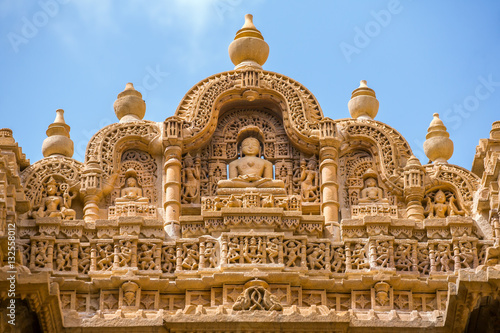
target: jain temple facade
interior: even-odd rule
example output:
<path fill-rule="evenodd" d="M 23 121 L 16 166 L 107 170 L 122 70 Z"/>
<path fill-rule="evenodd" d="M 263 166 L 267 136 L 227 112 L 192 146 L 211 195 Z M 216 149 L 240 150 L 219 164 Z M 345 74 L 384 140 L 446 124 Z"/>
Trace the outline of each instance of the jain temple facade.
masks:
<path fill-rule="evenodd" d="M 471 171 L 448 163 L 454 146 L 438 113 L 432 116 L 423 149 L 431 162 L 423 165 L 397 130 L 375 119 L 379 104 L 374 91 L 362 80 L 348 104 L 351 118 L 334 120 L 325 117 L 314 95 L 303 85 L 284 75 L 262 69 L 270 49 L 249 14 L 228 50 L 235 69 L 205 78 L 187 91 L 173 115 L 160 122 L 144 120 L 146 107 L 141 94 L 129 82 L 113 104 L 118 121 L 99 130 L 88 143 L 83 163 L 73 159 L 73 143 L 61 109 L 57 111 L 42 147 L 44 158 L 31 164 L 17 144 L 11 129 L 0 129 L 0 332 L 85 332 L 173 332 L 497 332 L 500 328 L 500 225 L 499 220 L 500 120 L 478 144 Z M 15 326 L 9 324 L 15 314 Z"/>

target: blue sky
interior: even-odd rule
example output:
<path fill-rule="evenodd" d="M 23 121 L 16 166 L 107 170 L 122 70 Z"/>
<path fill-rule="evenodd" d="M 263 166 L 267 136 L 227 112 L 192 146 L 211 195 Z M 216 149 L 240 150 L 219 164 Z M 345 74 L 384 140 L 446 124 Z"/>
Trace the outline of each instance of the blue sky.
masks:
<path fill-rule="evenodd" d="M 13 129 L 15 137 L 32 163 L 42 158 L 41 147 L 47 127 L 54 119 L 56 109 L 63 108 L 75 147 L 75 159 L 82 160 L 87 142 L 100 127 L 117 121 L 112 104 L 127 82 L 132 82 L 143 95 L 147 106 L 145 120 L 161 121 L 172 115 L 185 93 L 199 81 L 212 74 L 233 69 L 226 49 L 244 20 L 244 13 L 254 14 L 254 22 L 270 46 L 270 54 L 264 69 L 284 74 L 302 83 L 317 97 L 325 116 L 337 119 L 349 117 L 347 106 L 351 93 L 363 78 L 376 92 L 381 105 L 376 119 L 393 127 L 407 139 L 415 154 L 424 163 L 428 162 L 421 148 L 433 113 L 439 112 L 456 147 L 450 162 L 470 169 L 479 138 L 488 138 L 492 122 L 500 119 L 500 1 L 421 1 L 399 0 L 381 1 L 173 0 L 169 1 L 49 0 L 34 1 L 2 0 L 0 4 L 0 126 Z"/>

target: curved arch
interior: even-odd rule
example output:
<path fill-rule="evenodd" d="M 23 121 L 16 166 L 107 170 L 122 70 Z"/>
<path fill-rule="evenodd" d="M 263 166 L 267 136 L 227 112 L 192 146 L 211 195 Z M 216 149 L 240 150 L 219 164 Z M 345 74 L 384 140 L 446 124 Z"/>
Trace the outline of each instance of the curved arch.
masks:
<path fill-rule="evenodd" d="M 431 182 L 426 184 L 426 192 L 429 192 L 433 188 L 441 184 L 445 184 L 454 188 L 456 194 L 460 197 L 458 198 L 463 203 L 470 212 L 473 204 L 473 194 L 478 190 L 480 181 L 479 177 L 466 169 L 455 165 L 447 164 L 437 164 L 439 165 L 430 164 L 424 166 L 426 173 L 431 177 Z"/>
<path fill-rule="evenodd" d="M 109 125 L 105 127 L 95 134 L 89 142 L 87 146 L 85 161 L 87 164 L 91 157 L 94 157 L 100 165 L 103 172 L 104 179 L 107 179 L 115 170 L 119 161 L 119 153 L 127 149 L 142 146 L 141 148 L 150 148 L 154 145 L 154 141 L 162 134 L 157 123 L 150 121 L 139 121 L 128 123 L 117 123 Z"/>
<path fill-rule="evenodd" d="M 76 186 L 80 180 L 81 171 L 83 167 L 82 163 L 69 157 L 59 156 L 51 156 L 38 161 L 21 172 L 21 180 L 25 189 L 26 197 L 31 203 L 33 207 L 39 204 L 42 196 L 44 181 L 51 176 L 56 176 L 62 178 L 72 187 Z"/>
<path fill-rule="evenodd" d="M 336 122 L 340 132 L 344 138 L 343 143 L 349 145 L 351 140 L 361 140 L 376 148 L 374 152 L 374 158 L 380 161 L 382 179 L 395 189 L 402 190 L 402 184 L 398 183 L 402 175 L 402 169 L 405 165 L 408 158 L 413 154 L 408 143 L 401 134 L 391 127 L 378 121 L 370 120 L 343 119 Z"/>
<path fill-rule="evenodd" d="M 253 101 L 258 100 L 272 100 L 280 106 L 285 129 L 289 137 L 296 145 L 305 149 L 317 151 L 319 139 L 319 121 L 324 117 L 319 105 L 312 93 L 299 83 L 283 75 L 267 71 L 250 69 L 242 71 L 232 71 L 216 74 L 200 82 L 188 91 L 177 108 L 175 115 L 185 121 L 183 129 L 184 148 L 190 150 L 199 148 L 214 132 L 221 107 L 230 101 L 241 100 Z"/>

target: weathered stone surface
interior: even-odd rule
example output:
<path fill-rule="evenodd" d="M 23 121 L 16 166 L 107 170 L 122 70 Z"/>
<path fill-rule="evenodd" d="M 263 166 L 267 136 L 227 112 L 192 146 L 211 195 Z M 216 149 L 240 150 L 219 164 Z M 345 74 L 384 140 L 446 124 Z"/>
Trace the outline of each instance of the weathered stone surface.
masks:
<path fill-rule="evenodd" d="M 489 139 L 481 140 L 471 171 L 447 163 L 453 149 L 443 123 L 435 114 L 424 149 L 434 163 L 423 166 L 413 154 L 407 142 L 394 128 L 373 119 L 379 109 L 375 94 L 363 81 L 348 103 L 352 118 L 337 120 L 325 118 L 315 97 L 304 87 L 286 76 L 262 70 L 269 48 L 249 17 L 229 48 L 236 70 L 213 75 L 191 88 L 173 115 L 160 124 L 145 120 L 145 104 L 140 93 L 129 83 L 113 105 L 120 121 L 98 131 L 89 142 L 84 163 L 72 159 L 72 143 L 61 110 L 47 132 L 49 138 L 43 143 L 44 158 L 30 165 L 8 129 L 0 130 L 0 303 L 5 306 L 13 298 L 19 306 L 18 317 L 28 328 L 45 332 L 253 332 L 257 331 L 314 332 L 458 332 L 490 327 L 481 322 L 498 320 L 497 307 L 500 293 L 500 233 L 498 188 L 500 171 L 498 122 L 494 123 Z M 0 332 L 13 332 L 6 306 L 1 311 Z M 17 282 L 11 294 L 13 278 Z"/>

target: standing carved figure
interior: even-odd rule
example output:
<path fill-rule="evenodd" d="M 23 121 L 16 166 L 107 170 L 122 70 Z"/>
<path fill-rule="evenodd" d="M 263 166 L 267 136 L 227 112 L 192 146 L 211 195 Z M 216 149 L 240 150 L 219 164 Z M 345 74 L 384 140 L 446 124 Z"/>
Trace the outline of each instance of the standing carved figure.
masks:
<path fill-rule="evenodd" d="M 228 243 L 228 255 L 227 253 L 228 259 L 228 263 L 239 263 L 240 257 L 240 246 L 239 241 L 237 237 L 233 237 L 235 238 L 230 239 Z"/>
<path fill-rule="evenodd" d="M 142 244 L 141 247 L 141 251 L 139 257 L 140 265 L 142 270 L 154 270 L 156 266 L 156 264 L 154 258 L 154 254 L 156 250 L 157 245 L 155 244 Z"/>
<path fill-rule="evenodd" d="M 258 242 L 255 237 L 252 237 L 249 242 L 247 237 L 245 240 L 243 251 L 243 256 L 246 262 L 251 263 L 262 263 L 263 256 L 262 249 L 262 239 L 258 237 Z"/>
<path fill-rule="evenodd" d="M 184 157 L 184 161 L 183 176 L 182 175 L 183 183 L 183 191 L 182 198 L 184 203 L 194 203 L 198 200 L 199 196 L 200 167 L 201 164 L 199 158 L 195 162 L 189 153 Z"/>
<path fill-rule="evenodd" d="M 205 265 L 205 268 L 215 268 L 216 266 L 216 253 L 214 245 L 215 244 L 211 242 L 207 242 L 203 253 L 204 254 L 205 262 L 207 262 L 208 260 L 209 266 Z"/>
<path fill-rule="evenodd" d="M 132 244 L 131 242 L 127 240 L 128 241 L 122 241 L 121 240 L 118 254 L 119 260 L 119 264 L 118 262 L 119 267 L 128 267 L 131 261 L 132 257 Z"/>
<path fill-rule="evenodd" d="M 301 191 L 302 199 L 307 202 L 316 202 L 318 198 L 319 180 L 317 168 L 317 164 L 315 160 L 311 158 L 306 167 L 306 161 L 304 160 L 301 161 L 301 179 L 300 177 L 301 184 Z"/>
<path fill-rule="evenodd" d="M 342 272 L 342 269 L 345 265 L 345 251 L 343 247 L 338 247 L 333 252 L 332 271 L 338 273 Z"/>
<path fill-rule="evenodd" d="M 279 254 L 279 240 L 276 238 L 274 238 L 267 241 L 266 248 L 267 254 L 270 261 L 270 262 L 274 264 L 277 263 L 277 259 Z"/>
<path fill-rule="evenodd" d="M 440 271 L 443 272 L 449 272 L 450 270 L 450 262 L 451 254 L 448 246 L 447 245 L 439 244 L 437 249 L 436 260 L 440 265 Z"/>
<path fill-rule="evenodd" d="M 39 268 L 43 268 L 48 262 L 48 257 L 47 253 L 48 247 L 48 242 L 40 241 L 39 240 L 33 248 L 34 252 L 34 261 L 35 265 Z"/>
<path fill-rule="evenodd" d="M 173 273 L 175 269 L 176 259 L 176 255 L 175 248 L 171 246 L 163 248 L 162 268 L 165 273 Z"/>
<path fill-rule="evenodd" d="M 297 265 L 296 261 L 299 257 L 301 243 L 297 241 L 291 240 L 286 243 L 287 258 L 286 267 L 296 267 Z"/>

